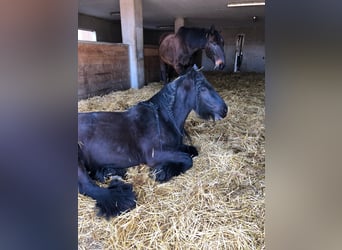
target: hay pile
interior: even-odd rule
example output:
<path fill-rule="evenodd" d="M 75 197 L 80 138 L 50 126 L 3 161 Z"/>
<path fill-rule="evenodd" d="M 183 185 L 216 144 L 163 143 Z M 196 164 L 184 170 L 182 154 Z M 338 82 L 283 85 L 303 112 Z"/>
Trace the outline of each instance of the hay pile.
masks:
<path fill-rule="evenodd" d="M 204 73 L 229 106 L 229 113 L 226 118 L 215 123 L 201 120 L 192 112 L 186 121 L 186 128 L 199 152 L 199 156 L 195 158 L 193 167 L 184 174 L 164 184 L 157 183 L 149 177 L 148 166 L 142 165 L 132 168 L 128 172 L 127 181 L 133 184 L 137 197 L 137 208 L 120 216 L 107 220 L 96 216 L 94 199 L 78 194 L 78 231 L 79 249 L 228 249 L 264 249 L 265 193 L 265 138 L 264 75 L 256 74 L 240 74 Z M 140 101 L 148 99 L 162 87 L 162 83 L 152 83 L 139 90 L 131 90 L 111 93 L 105 96 L 79 101 L 79 111 L 107 111 L 124 110 Z"/>

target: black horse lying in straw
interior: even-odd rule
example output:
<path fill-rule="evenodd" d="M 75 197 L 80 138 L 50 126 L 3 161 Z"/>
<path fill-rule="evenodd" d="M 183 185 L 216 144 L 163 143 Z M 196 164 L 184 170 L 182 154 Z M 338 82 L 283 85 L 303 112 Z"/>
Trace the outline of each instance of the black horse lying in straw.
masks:
<path fill-rule="evenodd" d="M 192 158 L 199 154 L 195 147 L 183 144 L 183 138 L 185 133 L 184 126 L 185 121 L 190 111 L 194 110 L 201 118 L 206 119 L 220 120 L 227 115 L 227 106 L 203 75 L 195 66 L 184 75 L 165 86 L 149 100 L 141 102 L 124 112 L 101 112 L 79 113 L 78 118 L 78 154 L 79 158 L 78 169 L 78 178 L 79 192 L 95 199 L 99 210 L 99 214 L 108 217 L 117 215 L 136 206 L 136 198 L 131 185 L 118 180 L 113 180 L 107 188 L 97 186 L 92 178 L 103 182 L 107 174 L 124 174 L 123 169 L 143 163 L 148 165 L 155 174 L 155 179 L 160 182 L 165 182 L 191 168 L 193 163 Z"/>

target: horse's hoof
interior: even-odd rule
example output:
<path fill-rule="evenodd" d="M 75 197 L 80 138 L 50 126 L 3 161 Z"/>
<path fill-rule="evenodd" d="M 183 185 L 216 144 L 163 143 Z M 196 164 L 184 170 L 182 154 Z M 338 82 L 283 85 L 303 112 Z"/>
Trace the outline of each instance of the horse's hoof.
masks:
<path fill-rule="evenodd" d="M 192 158 L 198 156 L 198 152 L 196 148 L 193 146 L 189 146 L 189 153 Z"/>

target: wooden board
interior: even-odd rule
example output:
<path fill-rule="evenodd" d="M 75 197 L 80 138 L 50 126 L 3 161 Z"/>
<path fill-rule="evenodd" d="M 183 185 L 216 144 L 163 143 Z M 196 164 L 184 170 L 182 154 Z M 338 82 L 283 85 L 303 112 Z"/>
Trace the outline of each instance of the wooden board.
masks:
<path fill-rule="evenodd" d="M 101 95 L 116 90 L 124 90 L 130 88 L 130 83 L 128 51 L 128 46 L 123 44 L 83 42 L 78 42 L 78 99 L 82 99 L 97 95 Z"/>
<path fill-rule="evenodd" d="M 159 47 L 157 46 L 149 45 L 145 45 L 144 48 L 144 69 L 145 83 L 154 82 L 159 82 L 160 80 L 160 66 L 159 51 Z"/>

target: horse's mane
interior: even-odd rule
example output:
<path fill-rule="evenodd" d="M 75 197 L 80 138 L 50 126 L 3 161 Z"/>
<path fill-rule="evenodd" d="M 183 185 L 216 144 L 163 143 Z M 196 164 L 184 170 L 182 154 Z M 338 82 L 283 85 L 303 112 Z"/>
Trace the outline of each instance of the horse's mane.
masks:
<path fill-rule="evenodd" d="M 208 34 L 209 30 L 209 29 L 193 27 L 185 27 L 183 26 L 177 31 L 176 36 L 184 42 L 190 45 L 193 45 L 190 47 L 204 47 L 207 41 L 207 39 L 206 35 Z"/>
<path fill-rule="evenodd" d="M 177 131 L 183 138 L 185 134 L 191 143 L 191 139 L 184 127 L 182 131 L 179 131 L 178 127 L 177 127 L 173 111 L 173 108 L 176 100 L 176 96 L 177 90 L 179 83 L 179 81 L 183 81 L 183 78 L 187 76 L 183 75 L 177 78 L 173 81 L 164 86 L 159 92 L 149 99 L 146 103 L 152 103 L 153 106 L 158 107 L 161 112 L 166 119 L 173 124 Z"/>
<path fill-rule="evenodd" d="M 155 105 L 159 106 L 163 112 L 164 111 L 171 112 L 175 102 L 175 98 L 176 94 L 177 86 L 176 80 L 178 80 L 178 78 L 172 82 L 166 85 L 155 95 L 148 101 L 152 102 Z M 167 117 L 170 118 L 170 114 L 167 114 Z"/>

